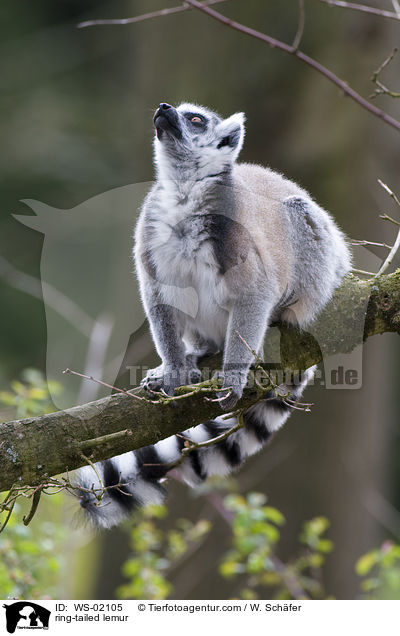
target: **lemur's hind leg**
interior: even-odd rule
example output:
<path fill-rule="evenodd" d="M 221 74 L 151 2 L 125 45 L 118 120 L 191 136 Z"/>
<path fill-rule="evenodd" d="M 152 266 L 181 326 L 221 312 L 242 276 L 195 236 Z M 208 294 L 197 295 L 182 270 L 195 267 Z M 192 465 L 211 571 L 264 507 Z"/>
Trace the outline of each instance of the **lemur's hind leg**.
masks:
<path fill-rule="evenodd" d="M 339 284 L 342 277 L 348 268 L 348 256 L 345 244 L 340 233 L 326 212 L 313 201 L 301 196 L 291 196 L 282 201 L 289 218 L 293 233 L 296 238 L 294 244 L 296 267 L 295 276 L 293 282 L 293 301 L 282 311 L 282 319 L 289 323 L 297 325 L 301 328 L 310 323 L 329 300 L 332 294 L 332 290 Z M 331 264 L 341 262 L 341 270 Z"/>

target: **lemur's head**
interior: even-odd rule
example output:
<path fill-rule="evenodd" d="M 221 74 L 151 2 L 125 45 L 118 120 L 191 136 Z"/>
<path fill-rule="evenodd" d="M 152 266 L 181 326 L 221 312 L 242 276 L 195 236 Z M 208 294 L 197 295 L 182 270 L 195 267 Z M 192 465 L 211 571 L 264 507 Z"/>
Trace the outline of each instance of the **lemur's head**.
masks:
<path fill-rule="evenodd" d="M 244 124 L 245 118 L 243 113 L 236 113 L 224 120 L 215 113 L 203 107 L 194 104 L 184 103 L 175 108 L 167 103 L 161 103 L 154 114 L 154 123 L 156 131 L 155 140 L 155 151 L 158 168 L 166 175 L 172 171 L 180 170 L 192 173 L 191 178 L 202 178 L 229 170 L 237 158 L 243 143 L 245 129 Z"/>

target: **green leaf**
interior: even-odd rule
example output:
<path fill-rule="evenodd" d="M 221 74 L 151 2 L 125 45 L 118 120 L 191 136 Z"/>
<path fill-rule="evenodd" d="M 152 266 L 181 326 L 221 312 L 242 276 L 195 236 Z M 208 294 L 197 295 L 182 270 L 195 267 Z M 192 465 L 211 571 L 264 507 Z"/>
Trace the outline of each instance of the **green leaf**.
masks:
<path fill-rule="evenodd" d="M 261 554 L 253 553 L 247 558 L 246 570 L 251 574 L 256 574 L 264 571 L 265 567 L 265 557 Z"/>
<path fill-rule="evenodd" d="M 326 539 L 322 539 L 320 540 L 319 540 L 316 546 L 316 550 L 323 553 L 328 553 L 332 551 L 333 549 L 333 542 L 330 540 Z"/>
<path fill-rule="evenodd" d="M 223 577 L 227 578 L 231 578 L 244 571 L 244 566 L 235 561 L 230 561 L 226 560 L 219 566 L 219 570 Z"/>
<path fill-rule="evenodd" d="M 374 550 L 368 553 L 367 553 L 358 559 L 356 563 L 355 570 L 358 575 L 363 576 L 369 573 L 372 568 L 379 560 L 379 552 L 376 550 Z"/>
<path fill-rule="evenodd" d="M 267 519 L 268 519 L 277 525 L 283 525 L 285 522 L 285 517 L 280 511 L 273 507 L 268 506 L 264 506 L 263 510 Z"/>

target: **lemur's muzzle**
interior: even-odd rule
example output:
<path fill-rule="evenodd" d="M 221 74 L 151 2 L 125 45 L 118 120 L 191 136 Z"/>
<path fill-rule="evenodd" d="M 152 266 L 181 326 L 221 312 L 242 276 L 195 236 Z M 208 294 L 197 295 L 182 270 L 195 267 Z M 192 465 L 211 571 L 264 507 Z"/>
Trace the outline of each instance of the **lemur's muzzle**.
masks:
<path fill-rule="evenodd" d="M 178 113 L 174 107 L 167 103 L 160 103 L 154 115 L 153 121 L 156 129 L 158 138 L 161 139 L 162 133 L 167 132 L 177 138 L 181 138 L 182 136 Z"/>

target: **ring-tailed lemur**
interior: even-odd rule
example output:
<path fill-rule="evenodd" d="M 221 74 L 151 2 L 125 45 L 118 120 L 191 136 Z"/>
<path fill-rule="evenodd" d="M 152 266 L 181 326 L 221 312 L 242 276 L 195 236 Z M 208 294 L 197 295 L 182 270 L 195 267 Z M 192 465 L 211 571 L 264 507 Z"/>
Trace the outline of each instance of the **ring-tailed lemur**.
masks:
<path fill-rule="evenodd" d="M 260 352 L 268 325 L 277 318 L 305 327 L 324 306 L 350 267 L 350 257 L 344 236 L 327 212 L 320 208 L 302 188 L 279 174 L 261 166 L 236 162 L 244 139 L 244 115 L 238 112 L 225 120 L 206 108 L 186 103 L 176 108 L 161 102 L 154 115 L 156 182 L 144 202 L 136 230 L 135 259 L 142 300 L 162 365 L 147 374 L 143 385 L 151 389 L 163 389 L 170 395 L 178 385 L 199 381 L 201 375 L 196 364 L 198 356 L 223 348 L 223 390 L 232 387 L 231 392 L 221 391 L 221 405 L 224 411 L 231 411 L 242 393 L 253 357 L 252 350 Z M 96 506 L 93 494 L 82 493 L 81 503 L 95 524 L 105 527 L 115 525 L 136 506 L 161 501 L 165 493 L 160 483 L 171 463 L 180 457 L 185 437 L 196 442 L 208 440 L 231 428 L 236 418 L 225 419 L 221 416 L 150 446 L 98 463 L 97 468 L 107 491 L 100 506 Z M 225 475 L 262 447 L 271 435 L 283 425 L 292 408 L 274 393 L 244 412 L 245 426 L 216 445 L 195 450 L 187 455 L 177 469 L 186 482 L 195 484 L 213 474 Z M 299 381 L 278 387 L 280 395 L 291 394 L 291 400 L 298 400 L 314 372 L 313 368 L 305 371 Z M 88 488 L 93 484 L 101 487 L 92 467 L 80 470 L 80 483 Z"/>

